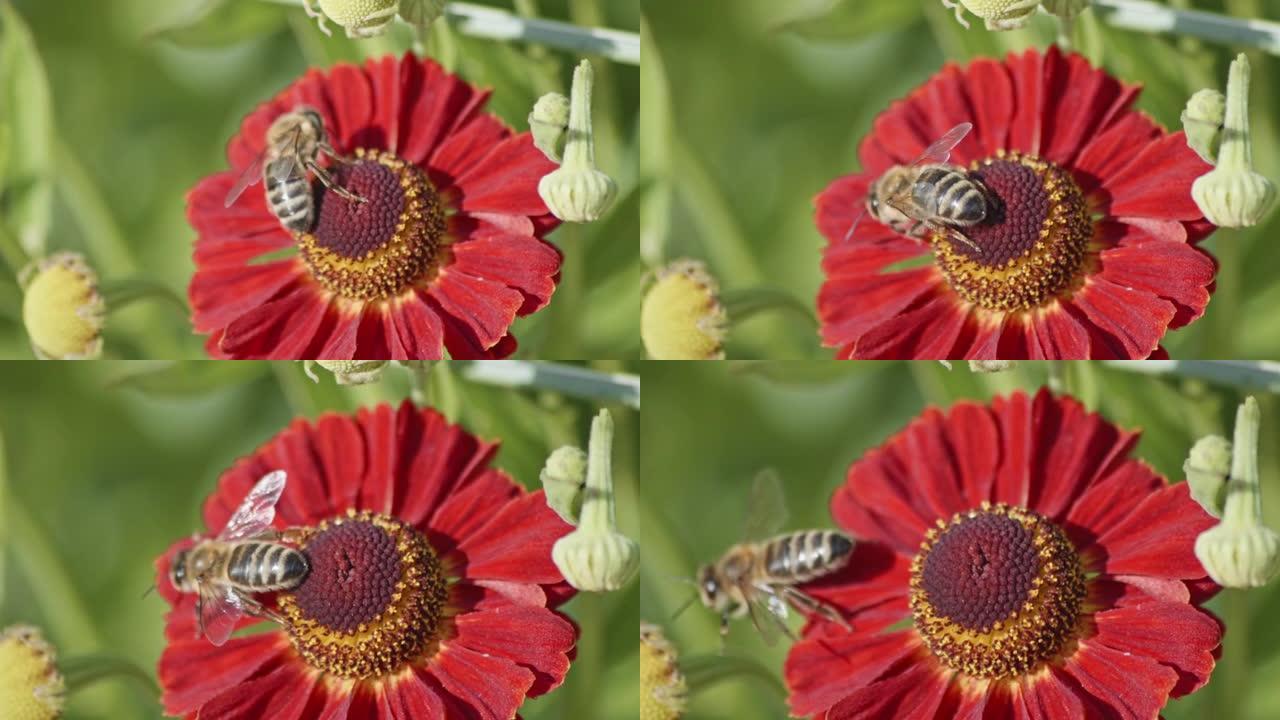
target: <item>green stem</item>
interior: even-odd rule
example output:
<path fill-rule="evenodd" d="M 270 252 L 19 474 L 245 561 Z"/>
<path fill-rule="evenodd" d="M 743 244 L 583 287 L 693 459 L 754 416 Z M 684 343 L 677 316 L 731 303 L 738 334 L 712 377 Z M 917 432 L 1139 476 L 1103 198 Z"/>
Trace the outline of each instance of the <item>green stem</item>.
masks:
<path fill-rule="evenodd" d="M 94 650 L 104 646 L 103 639 L 94 625 L 86 603 L 79 593 L 58 551 L 28 510 L 15 497 L 8 497 L 6 518 L 13 544 L 22 549 L 15 556 L 30 591 L 52 626 L 58 629 L 60 635 L 68 639 L 71 647 Z"/>
<path fill-rule="evenodd" d="M 408 367 L 411 390 L 410 395 L 412 402 L 416 405 L 425 407 L 428 403 L 428 393 L 427 389 L 430 382 L 433 365 L 426 361 L 414 361 Z"/>
<path fill-rule="evenodd" d="M 15 277 L 30 263 L 30 259 L 25 250 L 2 221 L 0 223 L 0 256 L 10 268 Z"/>
<path fill-rule="evenodd" d="M 708 258 L 716 269 L 737 286 L 761 285 L 766 277 L 756 261 L 734 214 L 721 192 L 721 186 L 708 172 L 691 146 L 686 143 L 678 131 L 672 134 L 673 176 L 683 192 L 688 206 L 697 210 L 692 216 L 699 225 L 699 233 L 706 248 Z"/>
<path fill-rule="evenodd" d="M 1244 716 L 1243 706 L 1250 686 L 1249 639 L 1248 625 L 1250 618 L 1248 596 L 1244 590 L 1228 588 L 1223 591 L 1224 601 L 1224 623 L 1231 629 L 1224 642 L 1222 665 L 1226 673 L 1218 697 L 1220 704 L 1215 707 L 1223 718 L 1236 718 Z"/>
<path fill-rule="evenodd" d="M 77 691 L 103 680 L 118 677 L 128 678 L 136 681 L 144 687 L 154 699 L 160 698 L 160 689 L 150 674 L 128 659 L 110 655 L 88 655 L 61 660 L 58 664 L 66 683 L 68 694 L 73 694 Z"/>
<path fill-rule="evenodd" d="M 451 364 L 447 362 L 439 362 L 433 372 L 431 382 L 431 399 L 434 407 L 446 417 L 450 422 L 459 422 L 462 404 L 461 397 L 455 375 Z"/>
<path fill-rule="evenodd" d="M 602 409 L 593 420 L 590 433 L 587 461 L 587 476 L 579 527 L 585 530 L 602 532 L 616 530 L 611 462 L 614 426 L 612 418 L 608 411 Z"/>
<path fill-rule="evenodd" d="M 110 277 L 134 275 L 138 272 L 138 267 L 124 238 L 124 234 L 112 214 L 109 205 L 85 167 L 81 163 L 76 153 L 59 138 L 56 147 L 56 161 L 58 186 L 80 230 L 85 244 L 100 275 Z"/>
<path fill-rule="evenodd" d="M 318 408 L 312 397 L 310 389 L 307 385 L 310 381 L 300 372 L 296 363 L 286 362 L 273 362 L 268 363 L 276 377 L 282 393 L 295 416 L 314 417 L 318 412 Z"/>
<path fill-rule="evenodd" d="M 8 617 L 5 613 L 5 595 L 6 562 L 9 545 L 8 530 L 8 523 L 0 522 L 0 617 Z M 7 518 L 7 498 L 8 494 L 7 457 L 3 434 L 0 430 L 0 520 Z"/>
<path fill-rule="evenodd" d="M 818 323 L 810 306 L 798 300 L 787 292 L 774 288 L 763 287 L 744 290 L 729 291 L 722 295 L 722 301 L 732 324 L 740 323 L 759 313 L 774 310 L 786 311 L 803 318 L 811 327 L 817 327 Z"/>
<path fill-rule="evenodd" d="M 451 27 L 446 22 L 436 22 L 431 25 L 430 34 L 435 58 L 448 70 L 452 72 L 456 70 L 458 62 L 458 46 Z M 425 45 L 427 41 L 426 37 L 420 36 L 421 41 Z M 421 28 L 417 28 L 420 33 Z"/>
<path fill-rule="evenodd" d="M 1260 411 L 1256 400 L 1250 396 L 1237 409 L 1232 448 L 1232 464 L 1222 523 L 1234 527 L 1255 527 L 1261 519 L 1261 496 L 1259 488 L 1258 441 L 1260 421 Z"/>
<path fill-rule="evenodd" d="M 1067 387 L 1067 376 L 1066 367 L 1064 367 L 1064 361 L 1046 361 L 1048 366 L 1047 384 L 1050 390 L 1056 394 L 1063 394 L 1068 392 Z"/>
<path fill-rule="evenodd" d="M 109 311 L 118 310 L 136 301 L 150 299 L 162 300 L 176 308 L 185 316 L 188 310 L 186 301 L 173 289 L 161 282 L 149 278 L 140 277 L 119 281 L 103 282 L 101 289 L 102 294 Z"/>
<path fill-rule="evenodd" d="M 762 682 L 774 692 L 777 697 L 786 697 L 786 690 L 774 673 L 755 660 L 749 658 L 715 655 L 717 656 L 694 656 L 680 663 L 691 693 L 696 694 L 722 681 L 736 677 L 743 676 Z"/>
<path fill-rule="evenodd" d="M 460 371 L 463 377 L 469 381 L 509 387 L 527 387 L 558 392 L 574 397 L 589 399 L 596 402 L 618 402 L 634 408 L 640 408 L 640 379 L 637 375 L 604 373 L 574 366 L 544 362 L 514 361 L 474 361 L 462 366 Z"/>
<path fill-rule="evenodd" d="M 1148 33 L 1176 33 L 1230 45 L 1241 45 L 1258 48 L 1273 54 L 1280 54 L 1280 23 L 1254 19 L 1239 19 L 1203 11 L 1173 9 L 1148 0 L 1092 0 L 1095 11 L 1109 24 L 1116 27 Z"/>

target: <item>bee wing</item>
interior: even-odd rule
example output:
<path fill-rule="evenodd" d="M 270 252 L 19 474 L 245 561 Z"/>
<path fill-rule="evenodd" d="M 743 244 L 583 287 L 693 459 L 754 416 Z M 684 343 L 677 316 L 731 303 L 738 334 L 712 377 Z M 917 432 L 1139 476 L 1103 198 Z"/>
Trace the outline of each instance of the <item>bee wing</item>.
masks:
<path fill-rule="evenodd" d="M 217 539 L 225 541 L 242 539 L 257 536 L 270 527 L 274 520 L 275 506 L 279 500 L 285 487 L 287 475 L 284 471 L 278 470 L 267 474 L 260 479 L 238 507 Z"/>
<path fill-rule="evenodd" d="M 972 123 L 964 122 L 952 128 L 941 138 L 928 147 L 911 165 L 915 166 L 933 163 L 946 163 L 949 159 L 951 151 L 966 137 L 973 127 Z"/>
<path fill-rule="evenodd" d="M 223 646 L 233 633 L 239 621 L 245 614 L 244 602 L 232 587 L 205 582 L 198 587 L 197 610 L 199 630 L 214 646 Z"/>
<path fill-rule="evenodd" d="M 240 176 L 235 184 L 228 193 L 225 200 L 224 207 L 230 207 L 246 189 L 261 180 L 263 168 L 268 151 L 264 149 L 258 156 Z"/>
<path fill-rule="evenodd" d="M 781 633 L 792 637 L 790 629 L 786 626 L 785 621 L 788 616 L 787 605 L 770 586 L 763 584 L 756 584 L 749 605 L 750 617 L 754 626 L 761 635 L 766 645 L 771 646 L 776 644 Z"/>
<path fill-rule="evenodd" d="M 302 137 L 302 125 L 298 124 L 295 128 L 288 142 L 289 150 L 280 157 L 270 168 L 273 178 L 279 182 L 284 182 L 296 171 L 305 173 L 305 166 L 300 158 L 299 154 Z"/>
<path fill-rule="evenodd" d="M 780 478 L 776 470 L 768 467 L 758 472 L 753 481 L 747 504 L 747 513 L 744 524 L 742 540 L 762 539 L 776 533 L 785 526 L 788 518 L 785 495 Z"/>

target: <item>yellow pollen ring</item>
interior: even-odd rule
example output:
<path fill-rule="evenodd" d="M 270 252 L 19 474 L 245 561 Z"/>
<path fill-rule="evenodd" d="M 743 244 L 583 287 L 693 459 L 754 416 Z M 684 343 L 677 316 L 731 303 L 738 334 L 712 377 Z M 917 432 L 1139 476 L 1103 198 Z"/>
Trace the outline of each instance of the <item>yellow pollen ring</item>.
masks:
<path fill-rule="evenodd" d="M 278 599 L 280 613 L 284 617 L 292 645 L 312 667 L 334 676 L 358 680 L 390 677 L 424 656 L 436 646 L 445 612 L 447 585 L 441 563 L 424 536 L 414 528 L 385 515 L 350 510 L 345 517 L 327 520 L 303 534 L 302 548 L 304 553 L 310 540 L 330 528 L 349 522 L 369 523 L 386 532 L 394 541 L 401 568 L 390 602 L 377 616 L 348 632 L 334 630 L 307 616 L 292 593 L 282 593 Z"/>
<path fill-rule="evenodd" d="M 955 241 L 938 232 L 933 235 L 932 242 L 937 264 L 949 284 L 964 300 L 991 311 L 1018 312 L 1046 306 L 1056 298 L 1065 295 L 1082 284 L 1093 228 L 1084 196 L 1069 172 L 1050 162 L 1016 152 L 999 151 L 995 157 L 972 163 L 971 172 L 998 162 L 1014 162 L 1031 169 L 1040 177 L 1043 191 L 1048 201 L 1048 211 L 1040 226 L 1038 239 L 1025 253 L 993 267 L 978 261 Z M 1007 208 L 1009 213 L 1019 212 L 1020 208 Z"/>
<path fill-rule="evenodd" d="M 1063 531 L 1045 517 L 1021 508 L 984 502 L 979 509 L 959 513 L 946 523 L 939 519 L 937 527 L 929 530 L 919 552 L 912 562 L 909 598 L 916 630 L 930 651 L 943 665 L 975 678 L 1015 677 L 1028 674 L 1040 664 L 1057 654 L 1074 634 L 1085 596 L 1085 579 L 1078 555 Z M 1016 520 L 1030 536 L 1037 558 L 1037 568 L 1025 601 L 1013 612 L 984 630 L 966 627 L 938 613 L 921 581 L 925 563 L 936 542 L 950 529 L 985 514 L 994 514 Z"/>
<path fill-rule="evenodd" d="M 404 193 L 404 206 L 396 221 L 394 234 L 375 248 L 358 257 L 347 257 L 321 245 L 314 233 L 294 233 L 302 259 L 312 275 L 322 286 L 343 298 L 354 300 L 374 300 L 391 298 L 435 275 L 444 254 L 442 250 L 448 242 L 446 213 L 441 199 L 423 170 L 387 152 L 359 149 L 354 152 L 357 160 L 377 162 L 395 174 Z"/>

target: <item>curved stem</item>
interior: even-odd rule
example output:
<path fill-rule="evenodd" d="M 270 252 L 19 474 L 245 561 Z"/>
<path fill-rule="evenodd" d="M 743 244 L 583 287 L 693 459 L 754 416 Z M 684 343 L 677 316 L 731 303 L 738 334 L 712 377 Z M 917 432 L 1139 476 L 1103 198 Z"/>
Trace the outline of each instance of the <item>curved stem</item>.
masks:
<path fill-rule="evenodd" d="M 462 367 L 460 371 L 463 377 L 470 381 L 509 387 L 529 387 L 559 392 L 570 396 L 589 399 L 599 402 L 618 402 L 634 408 L 640 408 L 640 379 L 637 375 L 604 373 L 573 366 L 544 362 L 514 361 L 473 361 Z"/>
<path fill-rule="evenodd" d="M 1230 45 L 1244 45 L 1280 55 L 1280 23 L 1254 19 L 1240 19 L 1203 11 L 1173 9 L 1148 0 L 1093 0 L 1093 7 L 1107 23 L 1116 27 L 1150 33 L 1172 33 L 1191 36 Z"/>
<path fill-rule="evenodd" d="M 160 696 L 160 689 L 150 674 L 128 659 L 116 656 L 103 654 L 68 658 L 58 663 L 64 677 L 69 695 L 102 680 L 118 677 L 130 678 L 138 682 L 157 700 Z"/>

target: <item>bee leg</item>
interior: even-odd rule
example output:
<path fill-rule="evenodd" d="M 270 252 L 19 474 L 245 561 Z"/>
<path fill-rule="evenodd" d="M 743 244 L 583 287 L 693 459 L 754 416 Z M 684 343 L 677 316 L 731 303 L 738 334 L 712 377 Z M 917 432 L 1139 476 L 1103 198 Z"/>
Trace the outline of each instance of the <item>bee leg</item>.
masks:
<path fill-rule="evenodd" d="M 834 609 L 800 590 L 793 587 L 786 587 L 784 592 L 788 599 L 803 612 L 820 615 L 827 619 L 840 625 L 849 630 L 853 630 L 846 620 Z"/>
<path fill-rule="evenodd" d="M 283 625 L 287 624 L 286 620 L 279 614 L 265 607 L 256 599 L 240 594 L 240 599 L 244 606 L 246 613 L 261 618 Z"/>
<path fill-rule="evenodd" d="M 718 654 L 722 656 L 724 655 L 726 638 L 729 630 L 729 615 L 726 613 L 722 613 L 720 617 L 719 640 L 719 645 Z"/>
<path fill-rule="evenodd" d="M 367 199 L 353 193 L 337 184 L 330 175 L 326 171 L 313 161 L 308 161 L 307 166 L 316 176 L 324 186 L 349 202 L 365 203 Z"/>
<path fill-rule="evenodd" d="M 324 153 L 340 164 L 349 165 L 355 164 L 356 161 L 352 158 L 340 154 L 327 142 L 321 141 L 316 146 Z"/>
<path fill-rule="evenodd" d="M 981 254 L 981 248 L 974 242 L 960 231 L 954 229 L 950 229 L 947 234 L 953 240 L 957 240 L 975 251 L 979 254 Z"/>
<path fill-rule="evenodd" d="M 969 22 L 963 17 L 963 8 L 959 3 L 952 0 L 942 0 L 944 7 L 950 9 L 954 9 L 957 21 L 967 30 L 970 26 Z"/>

